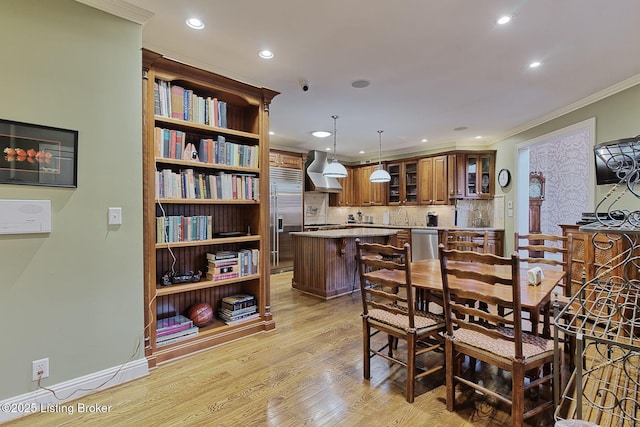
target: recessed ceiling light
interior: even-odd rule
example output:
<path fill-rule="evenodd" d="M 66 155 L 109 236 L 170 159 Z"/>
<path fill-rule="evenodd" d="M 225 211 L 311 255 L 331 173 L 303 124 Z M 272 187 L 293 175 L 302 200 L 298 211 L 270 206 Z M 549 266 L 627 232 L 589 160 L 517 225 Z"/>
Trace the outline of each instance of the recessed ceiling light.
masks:
<path fill-rule="evenodd" d="M 428 139 L 425 138 L 420 141 L 423 143 L 429 142 L 428 141 Z"/>
<path fill-rule="evenodd" d="M 331 147 L 327 147 L 326 150 L 326 151 L 330 151 L 333 149 Z"/>
<path fill-rule="evenodd" d="M 311 135 L 318 138 L 325 138 L 332 135 L 332 133 L 328 131 L 320 130 L 319 131 L 315 131 L 311 132 Z"/>
<path fill-rule="evenodd" d="M 352 87 L 357 88 L 364 88 L 370 85 L 370 81 L 362 79 L 358 80 L 356 80 L 351 83 Z"/>
<path fill-rule="evenodd" d="M 474 137 L 476 138 L 474 139 L 482 139 L 483 137 L 479 135 Z"/>
<path fill-rule="evenodd" d="M 529 64 L 530 69 L 531 68 L 537 68 L 541 66 L 543 64 L 539 61 L 534 61 Z"/>
<path fill-rule="evenodd" d="M 359 153 L 359 154 L 363 154 L 366 152 L 364 150 L 360 150 Z"/>
<path fill-rule="evenodd" d="M 499 25 L 504 25 L 508 23 L 513 19 L 513 15 L 503 15 L 496 20 L 496 23 Z"/>
<path fill-rule="evenodd" d="M 195 29 L 200 30 L 205 28 L 205 26 L 204 22 L 197 18 L 190 18 L 186 20 L 186 25 L 193 29 Z"/>
<path fill-rule="evenodd" d="M 263 50 L 262 50 L 258 53 L 261 58 L 266 59 L 270 59 L 274 57 L 274 53 L 271 51 L 267 49 Z"/>
<path fill-rule="evenodd" d="M 269 135 L 275 135 L 275 132 L 273 131 L 269 131 Z"/>

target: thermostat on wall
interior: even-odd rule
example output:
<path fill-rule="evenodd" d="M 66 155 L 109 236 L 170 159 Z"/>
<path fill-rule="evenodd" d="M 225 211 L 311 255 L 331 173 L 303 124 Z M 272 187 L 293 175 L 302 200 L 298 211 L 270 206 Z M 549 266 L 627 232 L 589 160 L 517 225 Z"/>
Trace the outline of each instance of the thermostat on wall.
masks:
<path fill-rule="evenodd" d="M 51 232 L 51 200 L 14 200 L 0 199 L 0 234 L 46 233 Z"/>

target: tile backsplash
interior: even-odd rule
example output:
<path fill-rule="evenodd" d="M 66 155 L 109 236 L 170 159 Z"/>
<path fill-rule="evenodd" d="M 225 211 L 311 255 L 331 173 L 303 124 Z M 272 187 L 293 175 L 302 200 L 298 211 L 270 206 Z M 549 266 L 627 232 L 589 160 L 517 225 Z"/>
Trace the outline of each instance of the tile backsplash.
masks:
<path fill-rule="evenodd" d="M 306 192 L 304 198 L 304 225 L 321 224 L 341 224 L 346 223 L 350 214 L 357 218 L 357 212 L 361 212 L 363 216 L 370 216 L 374 224 L 382 224 L 386 211 L 389 215 L 389 221 L 391 225 L 425 226 L 427 222 L 427 212 L 434 212 L 438 214 L 438 226 L 487 227 L 504 228 L 504 198 L 497 196 L 492 200 L 458 200 L 455 205 L 409 206 L 339 207 L 329 207 L 329 194 L 325 193 Z"/>

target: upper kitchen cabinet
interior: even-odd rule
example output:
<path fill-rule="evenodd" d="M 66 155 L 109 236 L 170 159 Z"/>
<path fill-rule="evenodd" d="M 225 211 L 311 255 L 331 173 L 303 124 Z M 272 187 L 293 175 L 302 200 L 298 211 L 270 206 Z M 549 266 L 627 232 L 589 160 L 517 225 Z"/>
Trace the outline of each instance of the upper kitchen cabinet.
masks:
<path fill-rule="evenodd" d="M 494 194 L 495 180 L 495 150 L 488 152 L 482 152 L 466 153 L 464 165 L 465 187 L 465 198 L 492 198 Z"/>
<path fill-rule="evenodd" d="M 388 186 L 386 183 L 371 183 L 369 180 L 370 175 L 377 169 L 378 165 L 376 164 L 354 168 L 354 180 L 353 187 L 356 194 L 355 197 L 358 206 L 382 206 L 386 204 L 386 190 Z"/>
<path fill-rule="evenodd" d="M 447 176 L 448 196 L 450 200 L 450 203 L 454 203 L 454 199 L 463 199 L 465 196 L 465 166 L 466 158 L 464 153 L 453 153 L 448 155 L 447 156 Z"/>
<path fill-rule="evenodd" d="M 419 204 L 428 205 L 443 205 L 448 204 L 447 163 L 447 155 L 423 158 L 418 161 L 418 188 Z"/>
<path fill-rule="evenodd" d="M 418 202 L 418 193 L 417 160 L 413 160 L 394 163 L 390 163 L 387 169 L 391 177 L 389 184 L 388 205 L 398 205 L 402 204 L 409 205 L 416 205 Z"/>
<path fill-rule="evenodd" d="M 303 168 L 303 159 L 302 154 L 286 152 L 282 152 L 275 150 L 269 151 L 269 166 L 273 167 L 277 167 L 293 169 L 297 169 L 299 170 Z"/>
<path fill-rule="evenodd" d="M 349 166 L 344 166 L 347 170 L 347 177 L 337 179 L 342 187 L 342 192 L 332 193 L 329 196 L 329 206 L 344 207 L 358 206 L 355 200 L 354 181 L 355 169 Z"/>

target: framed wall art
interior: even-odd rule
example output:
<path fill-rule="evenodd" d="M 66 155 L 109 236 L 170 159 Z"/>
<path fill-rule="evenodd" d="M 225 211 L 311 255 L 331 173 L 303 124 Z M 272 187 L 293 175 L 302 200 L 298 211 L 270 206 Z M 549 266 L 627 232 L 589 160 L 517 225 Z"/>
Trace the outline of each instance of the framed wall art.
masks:
<path fill-rule="evenodd" d="M 68 187 L 77 188 L 77 165 L 78 131 L 12 121 L 0 119 L 0 183 Z"/>

